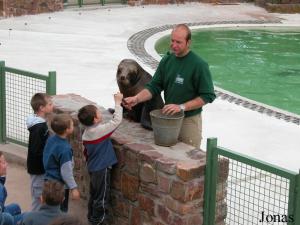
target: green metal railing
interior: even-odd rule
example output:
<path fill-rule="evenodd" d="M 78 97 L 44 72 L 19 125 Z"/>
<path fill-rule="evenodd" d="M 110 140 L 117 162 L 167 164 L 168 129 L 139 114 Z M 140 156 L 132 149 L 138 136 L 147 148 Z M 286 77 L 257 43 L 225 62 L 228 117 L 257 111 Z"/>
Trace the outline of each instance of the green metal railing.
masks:
<path fill-rule="evenodd" d="M 127 0 L 99 0 L 99 2 L 103 7 L 105 4 L 118 3 L 116 2 L 123 4 L 127 4 Z M 78 0 L 77 3 L 78 1 L 78 6 L 81 7 L 85 4 L 84 0 Z"/>
<path fill-rule="evenodd" d="M 204 225 L 214 225 L 220 222 L 227 225 L 240 225 L 277 224 L 300 225 L 300 173 L 296 173 L 232 151 L 217 146 L 217 138 L 210 138 L 207 143 L 207 158 L 205 182 Z M 225 216 L 220 216 L 224 212 L 220 212 L 220 204 L 225 204 Z M 220 162 L 228 162 L 223 164 Z"/>
<path fill-rule="evenodd" d="M 8 67 L 6 67 L 4 62 L 0 60 L 0 84 L 1 88 L 0 93 L 1 102 L 0 113 L 0 144 L 8 141 L 26 146 L 28 141 L 28 132 L 26 126 L 26 120 L 27 116 L 33 113 L 30 104 L 31 97 L 37 92 L 46 93 L 50 95 L 56 95 L 56 72 L 49 72 L 48 76 L 26 71 Z"/>

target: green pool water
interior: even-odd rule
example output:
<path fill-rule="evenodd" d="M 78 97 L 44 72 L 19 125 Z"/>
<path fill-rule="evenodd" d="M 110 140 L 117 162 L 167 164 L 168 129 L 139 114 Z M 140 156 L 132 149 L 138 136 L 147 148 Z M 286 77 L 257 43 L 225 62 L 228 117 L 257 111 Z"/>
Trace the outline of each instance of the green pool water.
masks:
<path fill-rule="evenodd" d="M 280 108 L 300 115 L 300 29 L 290 28 L 224 28 L 222 29 L 208 29 L 194 30 L 192 33 L 192 44 L 191 48 L 205 60 L 209 63 L 215 85 L 232 92 L 256 101 Z M 155 47 L 157 52 L 162 55 L 168 51 L 170 36 L 166 36 L 157 41 Z"/>

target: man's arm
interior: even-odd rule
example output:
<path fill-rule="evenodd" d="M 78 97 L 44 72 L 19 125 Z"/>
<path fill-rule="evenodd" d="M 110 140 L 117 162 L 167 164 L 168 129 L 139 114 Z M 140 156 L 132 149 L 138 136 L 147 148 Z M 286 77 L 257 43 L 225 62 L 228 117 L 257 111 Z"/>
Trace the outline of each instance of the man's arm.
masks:
<path fill-rule="evenodd" d="M 152 96 L 151 92 L 147 89 L 144 89 L 137 94 L 137 95 L 130 97 L 125 98 L 122 103 L 124 107 L 130 110 L 131 110 L 133 106 L 137 105 L 139 103 L 147 101 L 151 99 L 152 97 Z"/>
<path fill-rule="evenodd" d="M 201 97 L 197 97 L 193 99 L 182 104 L 180 104 L 184 106 L 184 111 L 188 111 L 200 108 L 201 107 L 206 104 L 202 98 Z M 170 114 L 172 115 L 176 113 L 181 111 L 182 110 L 180 106 L 181 105 L 175 104 L 168 104 L 167 106 L 166 104 L 162 110 L 162 112 L 165 114 Z"/>

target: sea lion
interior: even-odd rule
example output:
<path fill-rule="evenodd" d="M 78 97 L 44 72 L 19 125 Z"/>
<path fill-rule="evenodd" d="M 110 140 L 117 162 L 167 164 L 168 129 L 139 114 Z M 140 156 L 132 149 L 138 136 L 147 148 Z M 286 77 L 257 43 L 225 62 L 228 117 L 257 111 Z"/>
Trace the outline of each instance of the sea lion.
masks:
<path fill-rule="evenodd" d="M 152 76 L 143 69 L 135 60 L 129 59 L 124 59 L 119 63 L 116 76 L 120 92 L 123 94 L 124 98 L 136 95 L 142 90 L 143 90 L 146 84 L 152 80 Z M 143 127 L 147 129 L 152 129 L 150 117 L 150 111 L 156 109 L 160 109 L 165 105 L 160 95 L 159 95 L 146 102 L 140 103 L 133 107 L 131 111 L 124 109 L 125 116 L 137 122 L 140 122 Z"/>

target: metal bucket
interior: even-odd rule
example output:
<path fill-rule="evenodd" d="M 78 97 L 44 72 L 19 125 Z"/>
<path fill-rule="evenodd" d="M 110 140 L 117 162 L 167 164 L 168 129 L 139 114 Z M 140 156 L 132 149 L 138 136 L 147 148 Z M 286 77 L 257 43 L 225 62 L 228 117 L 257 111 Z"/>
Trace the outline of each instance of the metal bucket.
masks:
<path fill-rule="evenodd" d="M 151 121 L 154 134 L 154 141 L 156 145 L 165 146 L 170 146 L 174 145 L 178 142 L 178 138 L 180 131 L 182 123 L 184 117 L 184 113 L 182 112 L 177 113 L 173 115 L 166 115 L 162 113 L 161 109 L 157 109 L 150 112 Z"/>

